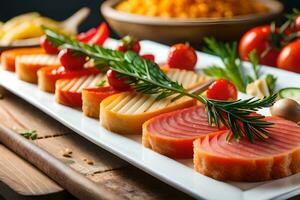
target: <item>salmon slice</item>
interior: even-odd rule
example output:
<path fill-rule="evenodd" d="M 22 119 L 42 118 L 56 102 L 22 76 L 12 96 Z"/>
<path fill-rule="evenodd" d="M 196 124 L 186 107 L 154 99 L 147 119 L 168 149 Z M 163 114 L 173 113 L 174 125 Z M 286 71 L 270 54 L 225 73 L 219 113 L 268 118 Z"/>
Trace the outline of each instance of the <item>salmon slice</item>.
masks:
<path fill-rule="evenodd" d="M 100 122 L 102 126 L 114 132 L 121 134 L 142 134 L 142 127 L 143 123 L 151 118 L 159 115 L 163 113 L 170 112 L 172 111 L 189 107 L 196 105 L 196 101 L 194 99 L 187 97 L 183 97 L 173 102 L 174 95 L 157 101 L 157 95 L 149 95 L 133 92 L 123 92 L 118 94 L 110 96 L 102 101 L 100 105 Z M 194 72 L 190 71 L 175 69 L 169 69 L 166 73 L 171 80 L 176 81 L 181 84 L 186 88 L 192 88 L 202 84 L 211 79 L 203 74 L 198 74 Z"/>
<path fill-rule="evenodd" d="M 45 53 L 44 49 L 40 48 L 19 48 L 15 49 L 7 50 L 3 52 L 2 51 L 1 58 L 1 64 L 3 68 L 4 69 L 10 71 L 15 71 L 15 65 L 16 57 L 22 55 L 42 54 L 46 54 Z"/>
<path fill-rule="evenodd" d="M 82 108 L 83 112 L 86 116 L 94 118 L 99 118 L 100 104 L 104 99 L 112 95 L 119 93 L 120 92 L 114 89 L 114 88 L 110 86 L 105 86 L 107 87 L 89 88 L 83 89 L 82 94 L 82 103 L 83 101 Z"/>
<path fill-rule="evenodd" d="M 82 93 L 83 89 L 88 88 L 94 88 L 100 80 L 101 81 L 106 79 L 106 75 L 104 74 L 91 74 L 93 75 L 88 75 L 77 77 L 76 77 L 69 79 L 61 79 L 57 81 L 56 80 L 55 93 L 55 101 L 61 104 L 73 107 L 82 107 Z"/>
<path fill-rule="evenodd" d="M 88 75 L 98 74 L 99 72 L 100 71 L 95 68 L 87 68 L 79 70 L 67 70 L 63 67 L 59 67 L 44 67 L 38 70 L 38 85 L 41 90 L 44 91 L 51 93 L 55 93 L 55 85 L 57 80 L 62 79 L 66 79 L 83 76 Z"/>
<path fill-rule="evenodd" d="M 228 131 L 224 131 L 218 134 L 207 135 L 194 141 L 194 164 L 195 170 L 203 174 L 219 180 L 246 181 L 263 181 L 285 177 L 295 173 L 300 172 L 300 126 L 293 122 L 283 119 L 275 117 L 267 117 L 266 120 L 275 124 L 268 129 L 271 136 L 265 142 L 258 140 L 251 144 L 245 137 L 239 141 L 233 139 L 229 142 L 226 142 L 226 138 Z"/>
<path fill-rule="evenodd" d="M 57 57 L 56 55 L 40 54 L 35 54 L 31 55 L 27 55 L 17 56 L 16 61 L 16 71 L 17 77 L 21 80 L 32 83 L 37 83 L 38 80 L 37 73 L 38 70 L 43 67 L 56 67 L 56 68 L 60 66 L 60 62 Z"/>
<path fill-rule="evenodd" d="M 160 115 L 156 117 L 149 120 L 143 124 L 143 145 L 152 149 L 164 155 L 174 158 L 192 158 L 193 154 L 193 142 L 195 139 L 203 137 L 210 133 L 220 131 L 217 127 L 208 125 L 207 115 L 204 106 L 195 106 L 193 107 L 184 109 Z"/>

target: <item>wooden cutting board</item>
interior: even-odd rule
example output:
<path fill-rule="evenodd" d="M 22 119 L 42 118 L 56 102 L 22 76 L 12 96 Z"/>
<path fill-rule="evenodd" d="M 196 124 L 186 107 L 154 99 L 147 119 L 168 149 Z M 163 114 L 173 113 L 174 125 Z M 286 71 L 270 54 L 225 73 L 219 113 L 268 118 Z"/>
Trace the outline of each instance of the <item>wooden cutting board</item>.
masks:
<path fill-rule="evenodd" d="M 23 132 L 36 130 L 39 138 L 33 142 L 56 157 L 67 165 L 99 184 L 103 185 L 111 192 L 117 194 L 122 199 L 190 199 L 192 198 L 182 193 L 159 181 L 151 176 L 132 166 L 106 151 L 89 142 L 40 111 L 7 91 L 0 103 L 0 123 L 11 129 L 15 130 L 16 134 Z M 67 192 L 48 177 L 27 162 L 20 158 L 0 144 L 0 194 L 7 199 L 74 199 Z M 68 156 L 65 155 L 66 151 L 73 152 Z"/>

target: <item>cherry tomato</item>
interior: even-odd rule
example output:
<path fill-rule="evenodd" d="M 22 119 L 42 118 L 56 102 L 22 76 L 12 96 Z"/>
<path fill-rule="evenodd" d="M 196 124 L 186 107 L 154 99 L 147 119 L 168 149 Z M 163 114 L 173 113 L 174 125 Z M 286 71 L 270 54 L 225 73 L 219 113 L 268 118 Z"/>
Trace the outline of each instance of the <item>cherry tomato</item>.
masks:
<path fill-rule="evenodd" d="M 74 55 L 72 51 L 73 50 L 68 49 L 64 49 L 59 52 L 58 57 L 63 67 L 64 66 L 66 69 L 71 70 L 76 70 L 81 69 L 83 68 L 85 63 L 86 63 L 86 57 L 84 56 L 78 55 Z"/>
<path fill-rule="evenodd" d="M 145 54 L 141 56 L 145 59 L 147 59 L 153 62 L 155 61 L 155 56 L 152 54 Z"/>
<path fill-rule="evenodd" d="M 43 49 L 44 49 L 46 53 L 51 54 L 57 54 L 59 53 L 59 49 L 57 48 L 48 40 L 46 36 L 42 36 L 40 40 L 40 44 Z"/>
<path fill-rule="evenodd" d="M 290 25 L 291 26 L 287 27 L 285 31 L 283 32 L 287 35 L 291 35 L 293 33 L 300 31 L 300 15 L 296 15 L 294 18 L 294 19 Z"/>
<path fill-rule="evenodd" d="M 239 54 L 241 59 L 244 60 L 249 60 L 248 56 L 251 51 L 255 49 L 256 49 L 256 52 L 260 59 L 260 63 L 266 65 L 272 66 L 276 66 L 276 60 L 279 54 L 279 51 L 273 48 L 263 57 L 262 56 L 263 52 L 268 48 L 272 46 L 272 42 L 269 39 L 272 33 L 270 24 L 265 26 L 262 26 L 256 27 L 252 29 L 245 33 L 240 41 L 239 46 Z"/>
<path fill-rule="evenodd" d="M 139 53 L 141 49 L 139 41 L 135 39 L 130 36 L 126 36 L 122 38 L 120 43 L 117 48 L 118 51 L 125 52 L 130 50 L 138 54 L 139 54 Z"/>
<path fill-rule="evenodd" d="M 297 40 L 290 43 L 282 49 L 277 60 L 277 65 L 279 68 L 298 73 L 300 73 L 300 39 Z"/>
<path fill-rule="evenodd" d="M 170 68 L 176 68 L 190 70 L 194 70 L 195 66 L 197 62 L 197 55 L 194 49 L 188 45 L 187 44 L 183 44 L 179 43 L 181 44 L 176 44 L 171 47 L 168 57 L 167 63 Z"/>
<path fill-rule="evenodd" d="M 125 78 L 122 78 L 118 77 L 118 72 L 115 71 L 110 69 L 110 70 L 107 71 L 107 78 L 108 82 L 110 85 L 111 86 L 115 89 L 121 91 L 125 91 L 130 89 L 130 85 L 125 82 L 129 79 Z"/>
<path fill-rule="evenodd" d="M 211 84 L 207 91 L 207 97 L 208 99 L 221 100 L 237 100 L 238 91 L 237 90 L 236 86 L 229 81 L 224 79 L 218 79 L 220 80 L 216 80 L 215 82 Z"/>
<path fill-rule="evenodd" d="M 300 31 L 300 15 L 297 15 L 295 19 L 295 23 L 294 27 L 295 31 L 294 29 L 295 32 Z"/>

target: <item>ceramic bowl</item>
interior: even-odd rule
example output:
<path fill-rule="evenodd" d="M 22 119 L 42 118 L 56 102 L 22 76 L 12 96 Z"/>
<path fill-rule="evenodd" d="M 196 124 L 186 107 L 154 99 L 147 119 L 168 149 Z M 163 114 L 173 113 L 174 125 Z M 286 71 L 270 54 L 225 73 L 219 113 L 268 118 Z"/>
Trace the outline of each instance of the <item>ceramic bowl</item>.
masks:
<path fill-rule="evenodd" d="M 169 44 L 186 41 L 197 44 L 201 43 L 203 37 L 208 36 L 212 36 L 222 40 L 236 40 L 246 31 L 252 27 L 263 24 L 268 23 L 273 20 L 281 14 L 283 10 L 283 5 L 279 2 L 275 0 L 259 0 L 269 8 L 268 12 L 264 13 L 240 16 L 229 18 L 203 18 L 185 19 L 173 18 L 151 17 L 121 12 L 114 8 L 119 1 L 120 0 L 106 0 L 101 6 L 101 12 L 113 29 L 121 36 L 130 35 L 140 39 L 146 39 Z"/>

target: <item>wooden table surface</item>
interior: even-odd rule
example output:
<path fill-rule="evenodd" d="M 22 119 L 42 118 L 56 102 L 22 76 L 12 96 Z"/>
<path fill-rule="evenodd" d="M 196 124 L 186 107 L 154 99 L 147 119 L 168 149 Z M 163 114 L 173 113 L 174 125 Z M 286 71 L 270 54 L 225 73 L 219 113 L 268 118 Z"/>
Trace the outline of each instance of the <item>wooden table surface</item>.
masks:
<path fill-rule="evenodd" d="M 192 198 L 147 174 L 86 140 L 40 111 L 23 100 L 6 91 L 3 99 L 0 100 L 0 123 L 13 130 L 18 134 L 24 132 L 36 130 L 38 135 L 38 139 L 31 141 L 33 142 L 56 157 L 67 165 L 99 184 L 103 185 L 110 191 L 117 194 L 120 199 L 181 199 L 192 199 Z M 76 199 L 61 187 L 29 163 L 19 157 L 9 150 L 4 146 L 0 144 L 0 195 L 5 199 L 53 199 L 57 200 L 62 199 Z"/>

